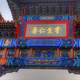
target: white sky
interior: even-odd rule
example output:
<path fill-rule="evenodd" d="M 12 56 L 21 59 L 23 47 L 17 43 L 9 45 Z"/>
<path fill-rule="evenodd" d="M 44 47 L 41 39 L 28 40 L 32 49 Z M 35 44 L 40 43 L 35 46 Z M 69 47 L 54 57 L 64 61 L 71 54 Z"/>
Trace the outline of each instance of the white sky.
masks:
<path fill-rule="evenodd" d="M 13 19 L 11 13 L 11 12 L 8 5 L 7 0 L 0 0 L 0 11 L 5 20 L 9 20 L 9 21 Z"/>

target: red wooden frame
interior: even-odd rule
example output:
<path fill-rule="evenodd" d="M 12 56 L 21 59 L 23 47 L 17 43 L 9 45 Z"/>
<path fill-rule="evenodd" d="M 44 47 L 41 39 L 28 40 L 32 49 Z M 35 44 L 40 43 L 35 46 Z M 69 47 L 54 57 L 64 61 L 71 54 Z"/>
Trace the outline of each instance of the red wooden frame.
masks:
<path fill-rule="evenodd" d="M 25 40 L 26 38 L 30 39 L 31 38 L 38 38 L 36 39 L 41 38 L 45 38 L 43 39 L 48 38 L 68 38 L 69 28 L 69 21 L 65 20 L 33 20 L 31 21 L 27 21 L 26 24 L 24 31 L 24 36 Z M 43 37 L 39 36 L 26 36 L 27 28 L 28 27 L 27 24 L 66 24 L 65 28 L 66 26 L 66 36 L 57 36 L 59 37 L 53 36 L 48 36 L 50 37 L 46 36 L 41 36 Z"/>

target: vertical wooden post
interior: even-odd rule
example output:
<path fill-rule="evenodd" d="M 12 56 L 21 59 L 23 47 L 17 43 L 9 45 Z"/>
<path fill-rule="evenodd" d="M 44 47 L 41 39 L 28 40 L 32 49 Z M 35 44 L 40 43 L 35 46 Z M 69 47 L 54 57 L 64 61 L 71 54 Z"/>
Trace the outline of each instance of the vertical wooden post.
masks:
<path fill-rule="evenodd" d="M 70 58 L 74 58 L 74 50 L 75 49 L 71 48 L 68 53 L 69 57 Z"/>
<path fill-rule="evenodd" d="M 61 55 L 60 53 L 60 49 L 58 47 L 56 51 L 58 57 L 62 56 Z"/>

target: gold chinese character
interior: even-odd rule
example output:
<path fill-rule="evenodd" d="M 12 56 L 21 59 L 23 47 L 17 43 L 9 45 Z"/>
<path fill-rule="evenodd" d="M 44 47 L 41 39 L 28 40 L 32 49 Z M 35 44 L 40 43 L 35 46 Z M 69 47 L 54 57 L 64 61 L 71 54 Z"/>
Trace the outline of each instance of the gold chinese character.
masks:
<path fill-rule="evenodd" d="M 33 27 L 32 30 L 32 34 L 37 34 L 37 27 Z"/>
<path fill-rule="evenodd" d="M 46 33 L 46 29 L 43 27 L 41 27 L 39 31 L 40 34 L 45 33 Z"/>
<path fill-rule="evenodd" d="M 61 30 L 62 29 L 58 26 L 54 28 L 56 34 L 59 34 Z"/>
<path fill-rule="evenodd" d="M 48 34 L 52 34 L 52 28 L 49 27 L 48 30 Z"/>

